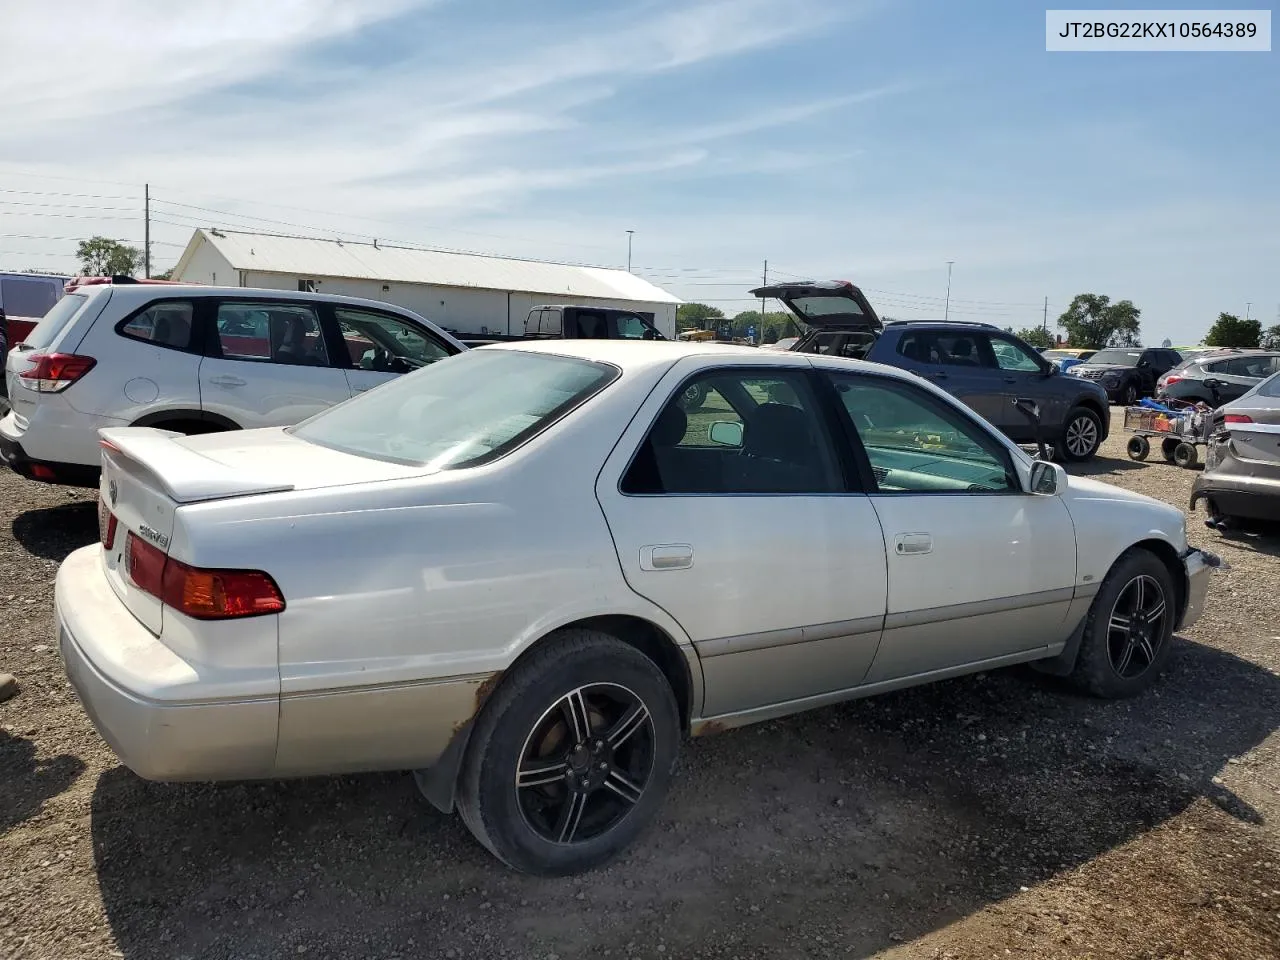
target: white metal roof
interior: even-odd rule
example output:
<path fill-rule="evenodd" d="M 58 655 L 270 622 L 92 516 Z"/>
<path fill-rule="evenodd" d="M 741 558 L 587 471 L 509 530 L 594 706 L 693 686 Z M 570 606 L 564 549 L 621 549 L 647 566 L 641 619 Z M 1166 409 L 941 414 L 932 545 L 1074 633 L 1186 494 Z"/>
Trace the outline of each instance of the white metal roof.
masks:
<path fill-rule="evenodd" d="M 563 296 L 659 303 L 681 303 L 680 299 L 627 271 L 482 255 L 416 249 L 378 244 L 239 232 L 221 229 L 197 229 L 173 273 L 179 279 L 188 261 L 202 241 L 212 244 L 234 269 L 299 275 L 305 277 L 335 277 L 442 286 L 514 291 Z"/>

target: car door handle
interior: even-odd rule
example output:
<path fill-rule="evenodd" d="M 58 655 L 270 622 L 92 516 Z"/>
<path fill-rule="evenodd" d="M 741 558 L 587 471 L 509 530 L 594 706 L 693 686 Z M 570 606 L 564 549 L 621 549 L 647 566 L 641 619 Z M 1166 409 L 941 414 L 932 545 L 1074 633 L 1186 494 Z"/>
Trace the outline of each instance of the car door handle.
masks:
<path fill-rule="evenodd" d="M 1011 376 L 1007 376 L 1003 378 L 1005 383 L 1013 384 L 1018 382 L 1016 377 Z"/>
<path fill-rule="evenodd" d="M 922 555 L 932 553 L 933 543 L 931 535 L 926 533 L 897 534 L 894 539 L 894 553 L 901 556 L 914 555 Z"/>
<path fill-rule="evenodd" d="M 214 385 L 226 387 L 234 387 L 246 385 L 247 381 L 238 377 L 224 375 L 212 378 L 210 381 Z"/>
<path fill-rule="evenodd" d="M 640 548 L 640 565 L 642 570 L 657 571 L 691 568 L 693 564 L 693 547 L 686 544 L 665 544 L 661 545 L 647 545 Z"/>

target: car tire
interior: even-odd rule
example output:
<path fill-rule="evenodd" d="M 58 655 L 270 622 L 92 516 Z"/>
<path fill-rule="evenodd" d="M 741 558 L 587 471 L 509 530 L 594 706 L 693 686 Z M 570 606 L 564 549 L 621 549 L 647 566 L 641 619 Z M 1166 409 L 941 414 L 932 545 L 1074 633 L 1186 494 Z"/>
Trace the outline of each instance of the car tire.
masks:
<path fill-rule="evenodd" d="M 1175 448 L 1173 454 L 1174 462 L 1180 467 L 1187 468 L 1191 468 L 1197 465 L 1198 461 L 1198 452 L 1194 444 L 1183 442 L 1179 442 Z"/>
<path fill-rule="evenodd" d="M 1177 594 L 1169 570 L 1158 557 L 1145 549 L 1134 549 L 1121 556 L 1104 579 L 1088 613 L 1081 643 L 1070 679 L 1075 686 L 1097 697 L 1110 699 L 1134 696 L 1146 689 L 1155 681 L 1167 661 L 1178 614 Z"/>
<path fill-rule="evenodd" d="M 1063 427 L 1062 438 L 1056 445 L 1058 456 L 1054 459 L 1076 462 L 1087 460 L 1095 455 L 1102 441 L 1102 421 L 1096 413 L 1085 407 L 1076 407 L 1069 412 Z"/>
<path fill-rule="evenodd" d="M 1126 451 L 1131 460 L 1142 461 L 1146 459 L 1150 451 L 1150 446 L 1149 441 L 1145 436 L 1139 435 L 1135 435 L 1130 437 L 1126 445 Z"/>
<path fill-rule="evenodd" d="M 1134 382 L 1130 382 L 1125 385 L 1121 394 L 1121 405 L 1126 406 L 1131 406 L 1137 403 L 1139 396 L 1139 391 L 1137 386 Z"/>
<path fill-rule="evenodd" d="M 582 872 L 606 862 L 632 843 L 653 820 L 667 792 L 680 744 L 680 715 L 671 686 L 657 665 L 637 649 L 606 633 L 574 628 L 556 633 L 510 670 L 485 705 L 472 732 L 458 781 L 457 806 L 464 822 L 479 842 L 510 867 L 534 875 L 561 876 Z"/>
<path fill-rule="evenodd" d="M 1164 438 L 1161 442 L 1161 453 L 1166 462 L 1175 463 L 1175 450 L 1182 442 L 1175 438 Z"/>
<path fill-rule="evenodd" d="M 694 412 L 702 407 L 707 397 L 707 387 L 700 383 L 695 383 L 686 388 L 681 394 L 679 404 L 686 412 Z"/>

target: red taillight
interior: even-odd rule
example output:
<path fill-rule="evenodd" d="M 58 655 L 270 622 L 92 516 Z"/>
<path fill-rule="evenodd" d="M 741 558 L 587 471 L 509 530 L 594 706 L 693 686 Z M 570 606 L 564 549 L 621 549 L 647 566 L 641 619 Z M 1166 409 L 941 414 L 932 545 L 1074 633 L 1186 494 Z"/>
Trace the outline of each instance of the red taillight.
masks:
<path fill-rule="evenodd" d="M 1249 416 L 1244 414 L 1239 414 L 1229 413 L 1224 416 L 1224 422 L 1228 424 L 1233 423 L 1254 423 L 1253 419 Z"/>
<path fill-rule="evenodd" d="M 1180 376 L 1169 374 L 1164 380 L 1164 384 L 1166 387 L 1181 381 L 1184 378 Z"/>
<path fill-rule="evenodd" d="M 130 577 L 137 586 L 183 614 L 198 619 L 221 619 L 277 613 L 285 609 L 285 602 L 273 579 L 265 572 L 244 570 L 207 570 L 195 568 L 166 556 L 159 550 L 130 533 L 127 542 L 128 569 Z"/>
<path fill-rule="evenodd" d="M 18 378 L 25 387 L 38 392 L 55 393 L 63 391 L 87 374 L 97 364 L 93 357 L 57 353 L 49 354 L 37 353 L 25 358 L 32 366 L 18 374 Z"/>
<path fill-rule="evenodd" d="M 117 527 L 117 519 L 114 514 L 110 512 L 105 503 L 99 500 L 99 522 L 100 540 L 105 550 L 112 550 Z"/>

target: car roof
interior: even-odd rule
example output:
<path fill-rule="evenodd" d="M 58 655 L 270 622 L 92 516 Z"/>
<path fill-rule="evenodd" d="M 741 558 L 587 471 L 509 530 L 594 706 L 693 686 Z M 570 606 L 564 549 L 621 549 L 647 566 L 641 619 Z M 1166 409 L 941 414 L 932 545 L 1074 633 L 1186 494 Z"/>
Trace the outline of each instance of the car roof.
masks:
<path fill-rule="evenodd" d="M 625 374 L 658 367 L 666 367 L 686 358 L 701 358 L 711 362 L 721 360 L 727 365 L 738 363 L 793 367 L 799 369 L 810 367 L 840 370 L 857 370 L 911 382 L 921 382 L 919 377 L 909 371 L 883 364 L 826 355 L 762 349 L 751 346 L 690 341 L 653 341 L 593 339 L 558 340 L 552 339 L 498 343 L 475 348 L 482 351 L 509 350 L 542 353 L 609 363 L 622 369 Z"/>
<path fill-rule="evenodd" d="M 417 316 L 412 310 L 389 302 L 317 292 L 307 292 L 262 288 L 173 283 L 160 284 L 104 284 L 81 287 L 72 292 L 80 295 L 91 296 L 110 295 L 113 299 L 120 298 L 124 304 L 141 304 L 159 299 L 207 297 L 225 297 L 243 299 L 265 299 L 281 301 L 325 302 L 385 310 Z"/>

